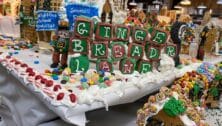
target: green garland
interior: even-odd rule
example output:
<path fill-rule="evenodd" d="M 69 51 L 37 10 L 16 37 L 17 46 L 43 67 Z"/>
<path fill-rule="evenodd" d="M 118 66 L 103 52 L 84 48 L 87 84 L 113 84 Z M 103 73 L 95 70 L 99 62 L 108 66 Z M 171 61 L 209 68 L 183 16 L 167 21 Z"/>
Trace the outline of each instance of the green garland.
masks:
<path fill-rule="evenodd" d="M 209 92 L 212 96 L 217 97 L 219 94 L 219 92 L 217 88 L 215 87 L 213 87 L 209 89 Z"/>
<path fill-rule="evenodd" d="M 215 79 L 217 81 L 218 81 L 222 80 L 222 75 L 218 74 L 216 74 Z"/>
<path fill-rule="evenodd" d="M 194 96 L 197 96 L 200 91 L 200 88 L 199 84 L 195 83 L 193 88 L 194 90 Z"/>
<path fill-rule="evenodd" d="M 163 109 L 166 114 L 172 117 L 178 116 L 179 115 L 185 112 L 186 110 L 185 106 L 184 106 L 182 101 L 178 100 L 177 100 L 173 97 L 171 97 L 169 101 L 166 103 L 164 105 Z"/>

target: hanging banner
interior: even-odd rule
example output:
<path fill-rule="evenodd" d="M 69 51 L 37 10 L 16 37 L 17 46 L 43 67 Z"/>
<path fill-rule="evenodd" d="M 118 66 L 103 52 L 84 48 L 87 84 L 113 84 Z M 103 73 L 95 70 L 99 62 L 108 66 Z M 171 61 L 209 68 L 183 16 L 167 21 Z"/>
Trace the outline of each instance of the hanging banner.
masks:
<path fill-rule="evenodd" d="M 58 29 L 58 25 L 59 17 L 57 12 L 51 11 L 38 11 L 37 14 L 37 18 L 36 31 L 53 31 Z"/>
<path fill-rule="evenodd" d="M 99 11 L 97 7 L 87 5 L 77 4 L 68 4 L 66 7 L 66 11 L 70 26 L 70 30 L 73 30 L 74 29 L 74 25 L 76 17 L 81 16 L 88 17 L 90 18 L 94 16 L 98 16 L 98 13 Z"/>

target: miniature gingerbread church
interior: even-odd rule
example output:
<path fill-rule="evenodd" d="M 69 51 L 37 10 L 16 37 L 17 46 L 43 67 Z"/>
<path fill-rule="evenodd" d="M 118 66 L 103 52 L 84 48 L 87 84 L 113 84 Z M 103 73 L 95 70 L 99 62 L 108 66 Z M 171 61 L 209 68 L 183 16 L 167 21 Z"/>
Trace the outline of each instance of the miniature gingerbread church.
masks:
<path fill-rule="evenodd" d="M 107 22 L 116 24 L 120 24 L 123 23 L 123 22 L 127 16 L 127 4 L 128 0 L 106 0 L 103 6 L 102 11 L 101 17 L 103 22 Z"/>

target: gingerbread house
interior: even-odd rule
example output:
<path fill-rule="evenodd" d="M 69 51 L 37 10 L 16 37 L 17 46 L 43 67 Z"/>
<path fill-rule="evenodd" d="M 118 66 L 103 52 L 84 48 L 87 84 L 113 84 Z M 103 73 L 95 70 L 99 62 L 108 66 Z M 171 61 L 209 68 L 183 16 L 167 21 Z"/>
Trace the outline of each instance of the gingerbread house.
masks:
<path fill-rule="evenodd" d="M 126 19 L 127 15 L 127 6 L 128 0 L 105 0 L 104 5 L 103 3 L 102 11 L 101 15 L 103 23 L 104 22 L 108 22 L 116 24 L 122 24 L 125 19 Z"/>
<path fill-rule="evenodd" d="M 208 108 L 219 108 L 220 104 L 220 98 L 222 97 L 220 97 L 222 90 L 222 74 L 218 71 L 215 76 L 214 80 L 210 83 L 208 93 L 207 92 L 206 104 Z"/>
<path fill-rule="evenodd" d="M 143 108 L 139 109 L 137 113 L 137 125 L 140 126 L 147 126 L 145 125 L 152 126 L 162 125 L 167 126 L 179 126 L 190 125 L 188 126 L 195 125 L 199 125 L 206 126 L 207 124 L 205 123 L 201 109 L 198 110 L 191 102 L 192 101 L 186 98 L 183 94 L 175 92 L 174 90 L 166 88 L 167 87 L 163 87 L 159 90 L 161 91 L 155 95 L 149 97 L 148 102 L 144 104 Z"/>
<path fill-rule="evenodd" d="M 19 12 L 20 8 L 21 0 L 3 0 L 2 4 L 3 2 L 3 15 L 8 16 L 13 16 L 15 17 L 19 16 Z"/>
<path fill-rule="evenodd" d="M 34 11 L 36 4 L 36 2 L 30 2 L 30 0 L 22 0 L 21 2 L 21 6 L 20 13 L 24 14 L 23 15 L 22 19 L 21 30 L 21 34 L 22 38 L 23 38 L 33 43 L 37 42 L 37 35 L 35 29 L 35 20 L 34 13 L 35 9 Z"/>
<path fill-rule="evenodd" d="M 62 4 L 63 0 L 38 0 L 38 8 L 39 10 L 43 10 L 58 11 L 59 10 Z"/>

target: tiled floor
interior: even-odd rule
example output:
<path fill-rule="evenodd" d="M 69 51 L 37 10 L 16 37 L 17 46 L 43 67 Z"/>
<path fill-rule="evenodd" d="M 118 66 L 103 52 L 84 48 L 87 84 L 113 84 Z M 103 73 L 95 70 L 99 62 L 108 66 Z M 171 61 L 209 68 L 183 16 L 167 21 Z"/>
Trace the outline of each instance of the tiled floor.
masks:
<path fill-rule="evenodd" d="M 221 103 L 219 109 L 209 109 L 207 110 L 205 116 L 206 114 L 206 117 L 207 121 L 210 126 L 222 126 L 222 95 L 220 99 L 221 100 L 220 103 Z"/>

